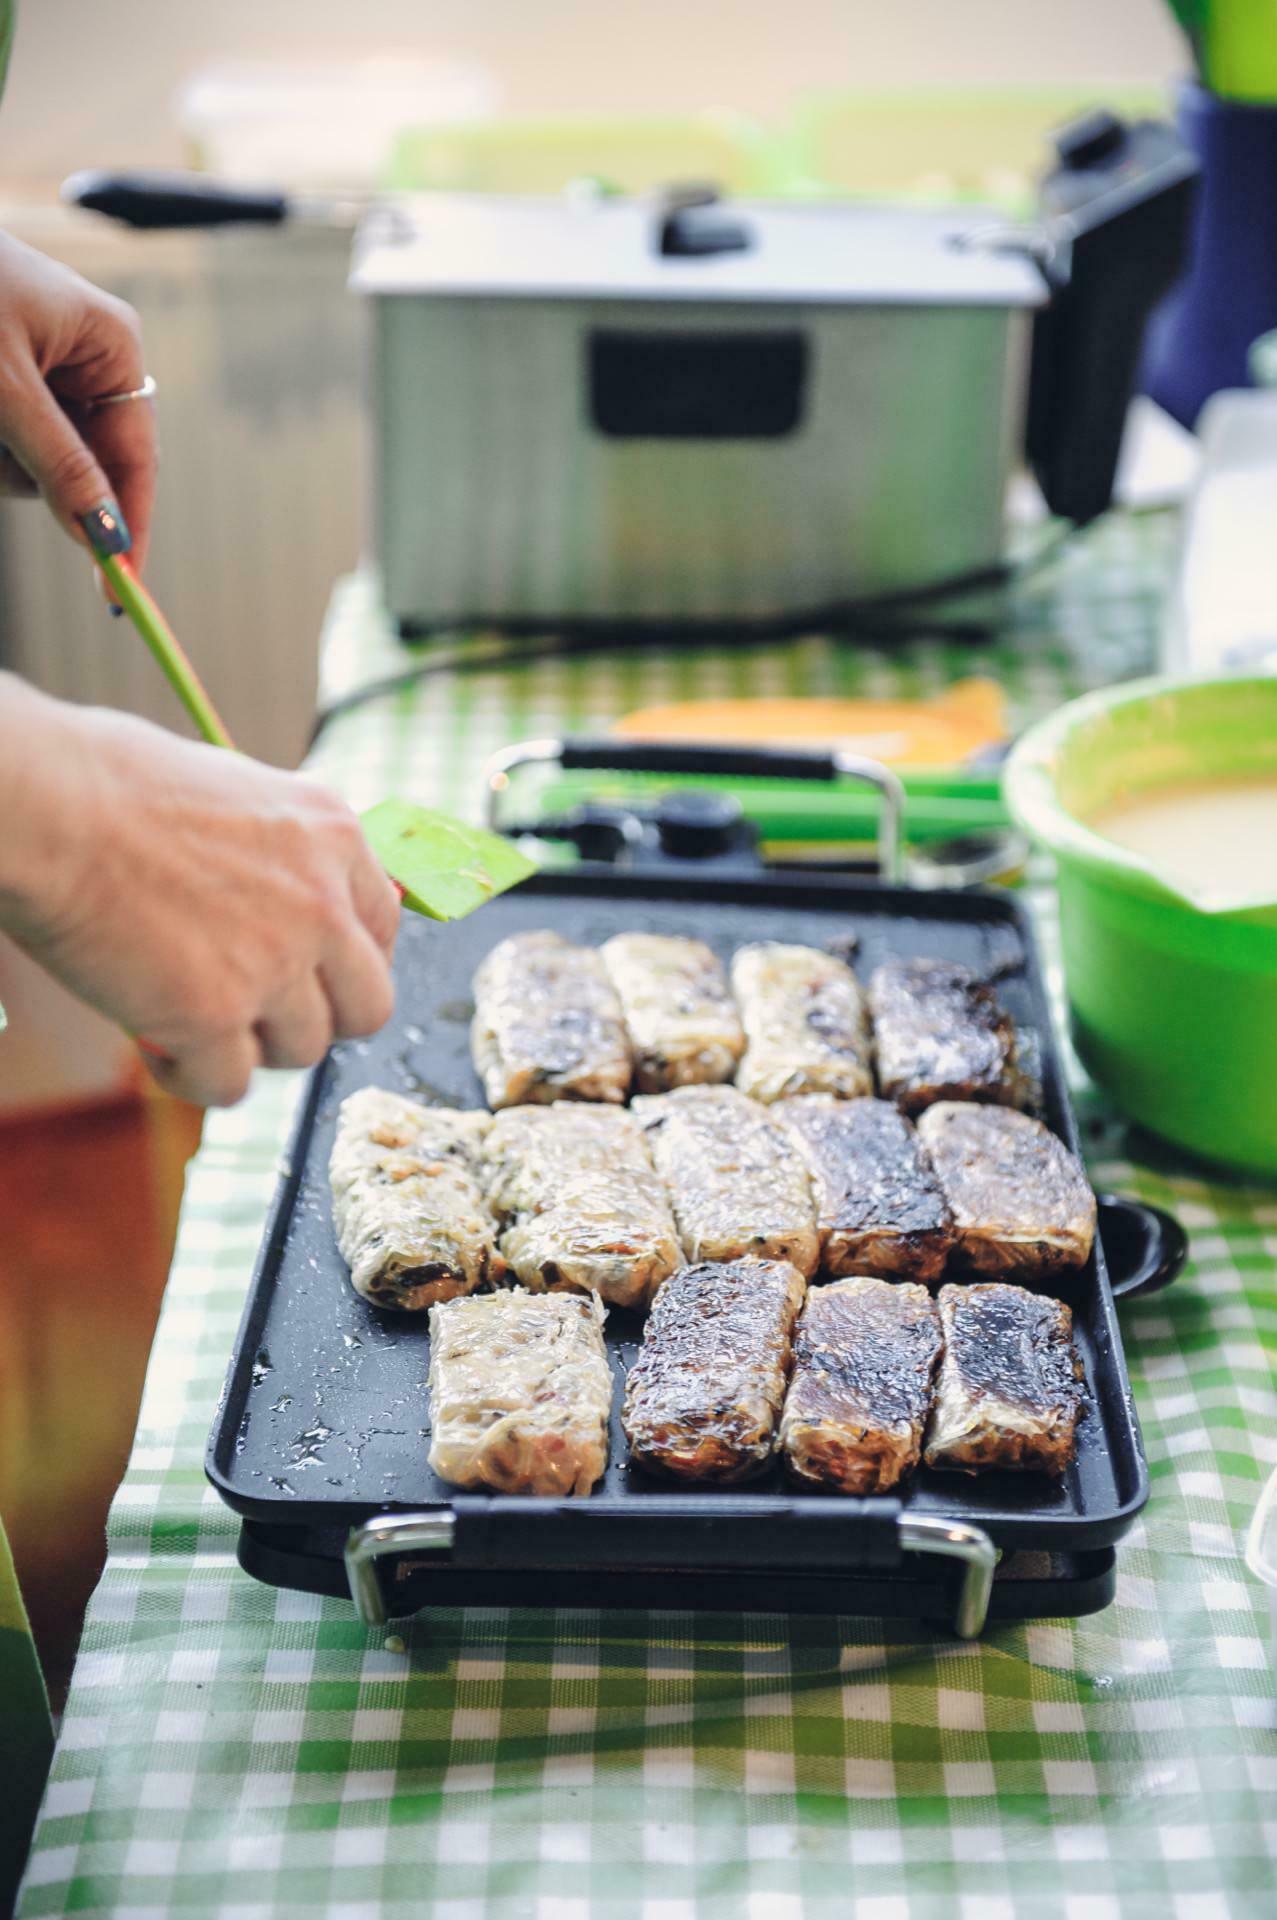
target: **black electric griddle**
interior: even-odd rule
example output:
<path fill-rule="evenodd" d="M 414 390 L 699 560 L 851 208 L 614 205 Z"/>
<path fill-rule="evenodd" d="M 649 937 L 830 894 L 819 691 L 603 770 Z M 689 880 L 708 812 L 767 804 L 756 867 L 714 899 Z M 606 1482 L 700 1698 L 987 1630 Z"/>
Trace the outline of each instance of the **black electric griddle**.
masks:
<path fill-rule="evenodd" d="M 1037 1043 L 1043 1119 L 1076 1151 L 1078 1141 L 1030 932 L 1020 908 L 1004 893 L 917 891 L 865 882 L 745 874 L 720 877 L 582 871 L 539 875 L 468 919 L 442 926 L 405 916 L 396 963 L 399 1002 L 393 1023 L 373 1040 L 338 1045 L 312 1075 L 262 1245 L 206 1458 L 210 1480 L 243 1521 L 241 1562 L 264 1579 L 313 1591 L 353 1592 L 370 1620 L 432 1604 L 649 1605 L 899 1613 L 941 1618 L 965 1602 L 967 1631 L 974 1627 L 972 1586 L 986 1580 L 994 1546 L 1008 1555 L 989 1608 L 994 1617 L 1081 1613 L 1112 1598 L 1113 1547 L 1148 1499 L 1148 1479 L 1112 1297 L 1166 1283 L 1178 1264 L 1175 1223 L 1121 1201 L 1102 1208 L 1103 1237 L 1120 1250 L 1122 1270 L 1111 1285 L 1102 1244 L 1082 1272 L 1059 1278 L 1057 1293 L 1071 1304 L 1087 1389 L 1075 1461 L 1059 1485 L 1040 1475 L 918 1473 L 898 1497 L 859 1500 L 794 1491 L 778 1468 L 740 1491 L 676 1490 L 629 1469 L 619 1423 L 622 1377 L 642 1338 L 638 1317 L 611 1310 L 606 1334 L 616 1374 L 611 1461 L 604 1482 L 584 1501 L 459 1495 L 429 1469 L 428 1318 L 377 1310 L 354 1293 L 335 1243 L 326 1171 L 341 1099 L 366 1083 L 388 1086 L 433 1105 L 483 1106 L 467 1043 L 473 973 L 482 957 L 507 934 L 544 926 L 591 945 L 627 928 L 698 935 L 727 962 L 737 945 L 768 938 L 850 950 L 863 978 L 888 955 L 940 955 L 991 977 L 1019 1029 Z"/>

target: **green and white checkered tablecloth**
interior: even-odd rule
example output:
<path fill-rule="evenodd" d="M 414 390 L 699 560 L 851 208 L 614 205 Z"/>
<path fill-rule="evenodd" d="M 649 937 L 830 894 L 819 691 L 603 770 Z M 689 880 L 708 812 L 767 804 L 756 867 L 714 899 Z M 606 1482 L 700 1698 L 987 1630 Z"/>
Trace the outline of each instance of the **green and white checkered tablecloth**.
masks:
<path fill-rule="evenodd" d="M 1093 1096 L 1083 1097 L 1097 1178 L 1172 1208 L 1192 1233 L 1192 1267 L 1175 1288 L 1122 1316 L 1154 1482 L 1151 1505 L 1122 1548 L 1117 1603 L 1091 1619 L 994 1628 L 968 1645 L 896 1621 L 590 1611 L 468 1611 L 416 1620 L 396 1647 L 358 1627 L 350 1606 L 265 1588 L 236 1569 L 236 1521 L 205 1485 L 200 1463 L 297 1086 L 276 1077 L 210 1126 L 194 1166 L 132 1461 L 111 1514 L 109 1563 L 92 1605 L 19 1912 L 165 1920 L 172 1915 L 463 1920 L 1237 1920 L 1277 1915 L 1277 1706 L 1262 1594 L 1243 1568 L 1239 1543 L 1263 1477 L 1277 1460 L 1277 1193 L 1206 1181 L 1166 1161 L 1133 1163 L 1132 1144 Z M 923 690 L 978 668 L 1003 678 L 1017 723 L 1077 690 L 1148 666 L 1171 526 L 1156 519 L 1103 524 L 1012 596 L 1012 629 L 986 654 L 922 641 L 891 652 L 809 641 L 773 650 L 566 664 L 435 680 L 335 725 L 316 762 L 360 804 L 391 787 L 472 806 L 481 755 L 514 737 L 602 723 L 637 702 L 698 692 Z M 338 589 L 325 657 L 329 692 L 398 662 L 365 581 Z"/>

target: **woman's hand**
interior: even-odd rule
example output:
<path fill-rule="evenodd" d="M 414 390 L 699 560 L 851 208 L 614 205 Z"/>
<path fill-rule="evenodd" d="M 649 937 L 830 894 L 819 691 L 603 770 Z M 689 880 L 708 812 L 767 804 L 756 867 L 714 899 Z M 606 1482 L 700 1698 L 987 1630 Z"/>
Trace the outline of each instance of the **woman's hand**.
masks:
<path fill-rule="evenodd" d="M 93 409 L 87 403 L 102 396 L 139 389 L 145 379 L 138 318 L 129 306 L 13 238 L 0 233 L 0 451 L 0 492 L 39 491 L 69 532 L 81 540 L 80 518 L 106 502 L 116 502 L 132 535 L 134 561 L 140 570 L 145 563 L 155 488 L 157 453 L 154 410 L 144 401 Z"/>
<path fill-rule="evenodd" d="M 7 675 L 0 677 L 0 925 L 65 985 L 165 1056 L 147 1061 L 162 1086 L 202 1105 L 232 1104 L 245 1093 L 254 1066 L 304 1066 L 319 1060 L 332 1038 L 372 1033 L 388 1020 L 393 1006 L 390 960 L 399 918 L 398 899 L 348 807 L 314 782 L 217 748 L 189 744 L 137 718 L 54 702 Z"/>

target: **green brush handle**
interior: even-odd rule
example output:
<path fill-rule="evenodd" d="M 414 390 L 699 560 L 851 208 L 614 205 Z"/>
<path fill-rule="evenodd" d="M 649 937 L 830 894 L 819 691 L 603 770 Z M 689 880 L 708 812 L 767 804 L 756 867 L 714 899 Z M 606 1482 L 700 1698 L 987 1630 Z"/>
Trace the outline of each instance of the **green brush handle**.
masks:
<path fill-rule="evenodd" d="M 161 668 L 204 742 L 232 750 L 234 743 L 192 665 L 152 597 L 123 555 L 97 554 L 96 559 L 115 596 Z"/>
<path fill-rule="evenodd" d="M 531 874 L 535 865 L 513 844 L 481 829 L 469 827 L 428 809 L 391 798 L 360 816 L 372 850 L 382 863 L 402 902 L 417 912 L 439 920 L 458 919 Z M 118 601 L 153 654 L 205 743 L 233 750 L 233 742 L 182 647 L 125 556 L 98 551 L 94 554 Z"/>

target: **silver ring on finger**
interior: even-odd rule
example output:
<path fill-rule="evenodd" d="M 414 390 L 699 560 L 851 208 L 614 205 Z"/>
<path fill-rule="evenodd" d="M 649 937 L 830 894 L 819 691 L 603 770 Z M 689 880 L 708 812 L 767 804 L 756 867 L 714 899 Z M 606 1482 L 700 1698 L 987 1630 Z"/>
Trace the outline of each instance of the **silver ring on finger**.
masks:
<path fill-rule="evenodd" d="M 137 401 L 153 399 L 158 391 L 158 383 L 152 375 L 147 374 L 140 386 L 134 389 L 91 398 L 85 404 L 91 410 Z"/>

